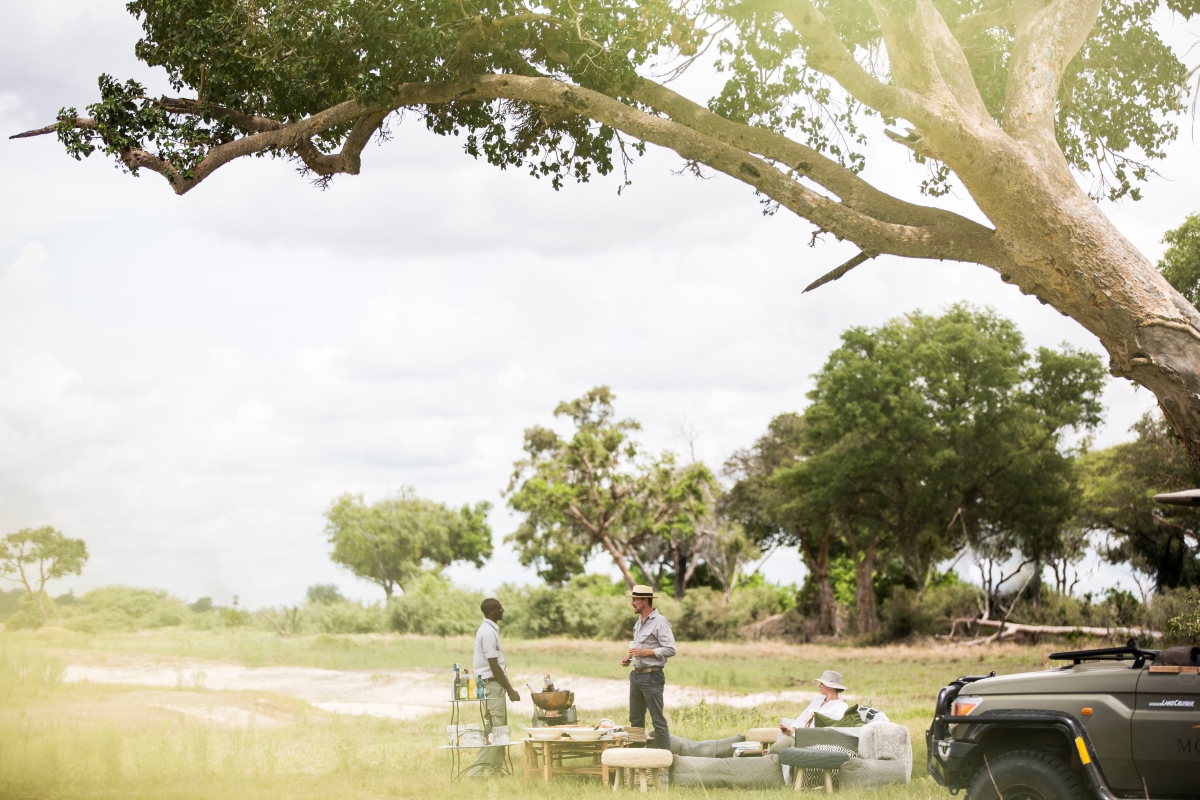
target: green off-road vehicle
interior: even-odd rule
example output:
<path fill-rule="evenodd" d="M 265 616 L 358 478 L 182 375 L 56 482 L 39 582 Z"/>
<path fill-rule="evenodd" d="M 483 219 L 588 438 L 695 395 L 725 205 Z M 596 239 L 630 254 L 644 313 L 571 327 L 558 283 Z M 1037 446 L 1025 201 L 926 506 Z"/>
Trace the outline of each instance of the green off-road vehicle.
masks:
<path fill-rule="evenodd" d="M 963 676 L 939 692 L 934 720 L 926 735 L 929 774 L 954 794 L 965 788 L 969 800 L 1111 800 L 1115 798 L 1200 798 L 1200 647 L 1143 650 L 1131 639 L 1125 647 L 1051 654 L 1050 659 L 1067 663 L 1044 671 L 1001 676 Z"/>

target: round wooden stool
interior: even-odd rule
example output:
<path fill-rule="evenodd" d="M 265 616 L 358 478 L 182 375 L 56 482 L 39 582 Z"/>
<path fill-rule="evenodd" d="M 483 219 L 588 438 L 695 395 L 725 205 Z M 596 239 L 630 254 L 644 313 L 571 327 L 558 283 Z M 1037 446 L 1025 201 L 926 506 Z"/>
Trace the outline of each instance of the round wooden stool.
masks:
<path fill-rule="evenodd" d="M 668 788 L 658 781 L 658 769 L 671 767 L 673 756 L 670 751 L 650 748 L 611 748 L 604 751 L 601 757 L 603 779 L 607 785 L 610 768 L 616 772 L 613 788 L 614 792 L 620 789 L 622 781 L 621 776 L 625 769 L 632 770 L 629 783 L 632 784 L 635 775 L 639 781 L 641 791 L 646 793 L 648 781 L 664 791 Z"/>

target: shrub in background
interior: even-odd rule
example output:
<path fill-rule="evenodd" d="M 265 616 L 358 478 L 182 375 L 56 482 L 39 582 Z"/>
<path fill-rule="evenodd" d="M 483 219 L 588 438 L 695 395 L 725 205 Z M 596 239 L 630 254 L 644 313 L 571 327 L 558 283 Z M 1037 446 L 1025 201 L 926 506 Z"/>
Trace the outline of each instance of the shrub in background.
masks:
<path fill-rule="evenodd" d="M 16 600 L 17 607 L 16 611 L 8 616 L 4 622 L 6 630 L 34 629 L 42 627 L 43 623 L 41 611 L 33 597 L 22 591 Z M 55 604 L 46 603 L 46 609 L 49 615 L 46 622 L 57 625 L 59 609 Z"/>
<path fill-rule="evenodd" d="M 505 627 L 516 638 L 541 638 L 557 636 L 594 639 L 628 639 L 633 621 L 632 612 L 621 583 L 621 595 L 609 590 L 607 578 L 602 582 L 575 579 L 562 589 L 545 586 L 503 586 L 496 594 L 505 606 Z"/>
<path fill-rule="evenodd" d="M 0 589 L 0 622 L 4 621 L 19 610 L 22 596 L 26 593 L 22 587 L 8 591 Z"/>
<path fill-rule="evenodd" d="M 922 602 L 918 600 L 918 592 L 914 589 L 902 586 L 894 587 L 890 596 L 880 606 L 880 626 L 876 639 L 885 640 L 895 640 L 913 637 L 947 633 L 951 629 L 952 620 L 976 616 L 979 612 L 979 588 L 967 584 L 948 583 L 929 587 Z"/>
<path fill-rule="evenodd" d="M 79 604 L 63 609 L 62 625 L 68 629 L 87 633 L 126 632 L 182 625 L 193 613 L 178 599 L 166 592 L 120 586 L 109 586 L 92 590 L 81 597 Z"/>
<path fill-rule="evenodd" d="M 392 616 L 384 604 L 368 604 L 343 600 L 335 602 L 319 602 L 307 604 L 298 615 L 300 632 L 305 633 L 355 634 L 384 632 L 390 629 Z"/>
<path fill-rule="evenodd" d="M 335 584 L 316 584 L 309 587 L 306 591 L 306 601 L 309 605 L 318 603 L 327 605 L 339 602 L 344 602 L 346 599 L 341 593 Z"/>
<path fill-rule="evenodd" d="M 1165 632 L 1163 645 L 1200 645 L 1200 588 L 1167 590 L 1155 598 L 1151 616 L 1160 619 L 1166 618 L 1166 623 L 1160 628 Z"/>
<path fill-rule="evenodd" d="M 676 637 L 681 640 L 724 639 L 734 639 L 741 628 L 788 610 L 786 601 L 795 596 L 790 590 L 781 595 L 780 588 L 772 585 L 761 584 L 736 589 L 732 594 L 728 603 L 724 601 L 723 593 L 712 589 L 692 589 L 687 592 L 682 602 L 679 616 L 672 620 Z"/>
<path fill-rule="evenodd" d="M 389 627 L 395 632 L 445 636 L 474 634 L 482 620 L 480 606 L 485 594 L 455 586 L 438 573 L 431 572 L 420 576 L 402 595 L 394 599 L 389 609 Z"/>

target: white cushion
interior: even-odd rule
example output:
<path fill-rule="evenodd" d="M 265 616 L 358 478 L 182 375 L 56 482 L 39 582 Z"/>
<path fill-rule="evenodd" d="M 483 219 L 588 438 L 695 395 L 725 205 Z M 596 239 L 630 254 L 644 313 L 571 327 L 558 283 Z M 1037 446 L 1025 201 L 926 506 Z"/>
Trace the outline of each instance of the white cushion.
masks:
<path fill-rule="evenodd" d="M 602 764 L 612 767 L 635 768 L 658 768 L 671 767 L 674 757 L 670 751 L 650 748 L 610 748 L 603 751 L 601 758 Z"/>

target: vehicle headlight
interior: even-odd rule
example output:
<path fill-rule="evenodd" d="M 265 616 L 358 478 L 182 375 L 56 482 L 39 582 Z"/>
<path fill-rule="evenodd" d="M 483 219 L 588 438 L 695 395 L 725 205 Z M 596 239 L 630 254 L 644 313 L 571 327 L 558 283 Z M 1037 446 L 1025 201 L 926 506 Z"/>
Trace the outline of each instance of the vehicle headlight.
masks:
<path fill-rule="evenodd" d="M 953 702 L 951 712 L 953 716 L 965 716 L 969 714 L 982 703 L 983 698 L 979 696 L 963 696 L 959 695 Z"/>

